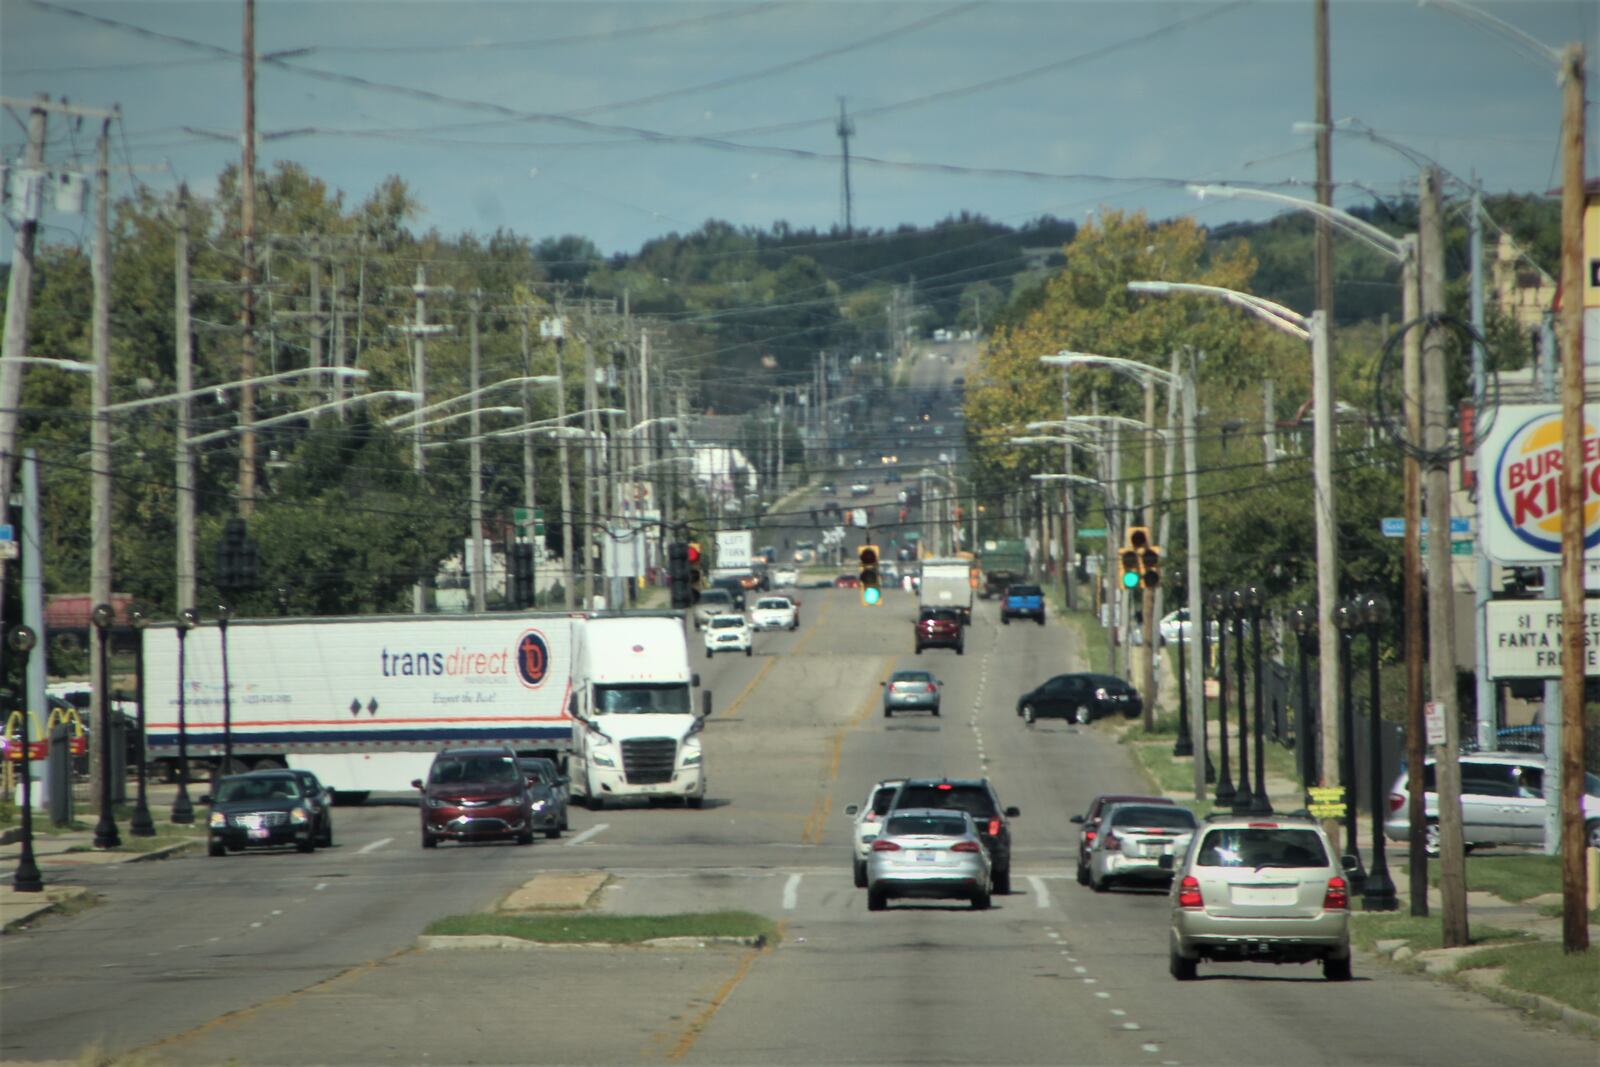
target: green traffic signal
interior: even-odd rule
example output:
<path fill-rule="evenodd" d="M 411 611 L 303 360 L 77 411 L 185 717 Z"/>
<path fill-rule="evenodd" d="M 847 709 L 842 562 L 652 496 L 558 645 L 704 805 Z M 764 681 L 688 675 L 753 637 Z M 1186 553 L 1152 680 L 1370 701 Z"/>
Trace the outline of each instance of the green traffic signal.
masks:
<path fill-rule="evenodd" d="M 1138 588 L 1140 584 L 1140 575 L 1135 572 L 1125 572 L 1122 577 L 1122 583 L 1125 589 L 1132 590 Z"/>

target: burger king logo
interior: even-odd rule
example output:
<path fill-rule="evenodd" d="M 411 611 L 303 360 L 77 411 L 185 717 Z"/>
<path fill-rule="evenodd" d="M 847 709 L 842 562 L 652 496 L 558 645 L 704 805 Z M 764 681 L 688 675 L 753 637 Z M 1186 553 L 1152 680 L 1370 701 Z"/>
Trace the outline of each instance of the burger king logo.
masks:
<path fill-rule="evenodd" d="M 1539 552 L 1559 553 L 1561 548 L 1560 480 L 1563 461 L 1561 441 L 1562 423 L 1561 413 L 1545 411 L 1525 419 L 1508 436 L 1496 462 L 1493 487 L 1496 507 L 1510 532 L 1521 543 Z M 1584 542 L 1586 550 L 1600 544 L 1600 430 L 1586 418 L 1582 431 L 1584 474 Z"/>

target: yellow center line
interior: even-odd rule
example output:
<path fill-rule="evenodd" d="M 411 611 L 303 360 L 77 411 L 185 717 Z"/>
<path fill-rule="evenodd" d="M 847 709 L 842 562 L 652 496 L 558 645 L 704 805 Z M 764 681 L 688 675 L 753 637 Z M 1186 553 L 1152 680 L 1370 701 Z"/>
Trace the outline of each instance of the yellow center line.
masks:
<path fill-rule="evenodd" d="M 853 717 L 839 727 L 831 737 L 829 759 L 825 790 L 817 799 L 802 829 L 802 844 L 820 844 L 823 831 L 831 811 L 833 786 L 837 781 L 842 761 L 842 746 L 847 733 L 867 720 L 878 705 L 878 696 L 876 692 L 869 692 L 861 707 Z M 890 659 L 881 672 L 879 682 L 886 682 L 895 667 L 894 660 Z"/>
<path fill-rule="evenodd" d="M 748 697 L 752 694 L 764 677 L 778 661 L 779 657 L 772 656 L 767 658 L 757 673 L 746 685 L 720 715 L 723 720 L 731 717 Z M 800 653 L 813 634 L 819 630 L 830 602 L 824 601 L 823 606 L 818 612 L 815 620 L 787 655 L 796 655 Z"/>
<path fill-rule="evenodd" d="M 738 985 L 747 976 L 757 959 L 771 950 L 771 943 L 749 949 L 744 955 L 734 973 L 718 990 L 704 1009 L 691 1020 L 680 1036 L 668 1059 L 674 1062 L 680 1060 L 692 1049 L 698 1038 Z M 778 923 L 778 941 L 783 938 L 786 925 L 786 921 Z"/>

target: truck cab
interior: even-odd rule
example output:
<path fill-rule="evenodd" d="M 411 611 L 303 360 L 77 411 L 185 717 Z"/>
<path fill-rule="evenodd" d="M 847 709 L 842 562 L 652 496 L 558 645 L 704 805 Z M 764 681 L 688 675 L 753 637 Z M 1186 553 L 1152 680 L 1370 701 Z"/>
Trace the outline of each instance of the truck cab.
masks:
<path fill-rule="evenodd" d="M 679 798 L 695 809 L 704 803 L 706 781 L 701 741 L 702 718 L 695 710 L 692 689 L 699 679 L 691 672 L 682 620 L 675 614 L 622 614 L 586 617 L 579 628 L 569 708 L 573 723 L 572 753 L 568 761 L 572 796 L 594 811 L 610 800 L 630 798 Z"/>

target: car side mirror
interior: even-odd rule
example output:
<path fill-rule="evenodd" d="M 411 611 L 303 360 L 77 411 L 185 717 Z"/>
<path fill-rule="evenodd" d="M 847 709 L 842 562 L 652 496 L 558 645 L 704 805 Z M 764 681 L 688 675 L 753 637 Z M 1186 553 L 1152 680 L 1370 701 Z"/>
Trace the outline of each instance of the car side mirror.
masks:
<path fill-rule="evenodd" d="M 1347 874 L 1354 875 L 1359 875 L 1363 870 L 1362 864 L 1359 856 L 1353 853 L 1341 855 L 1341 867 Z"/>
<path fill-rule="evenodd" d="M 198 803 L 203 806 L 210 806 L 213 802 L 213 797 L 209 794 L 205 794 L 199 797 Z"/>
<path fill-rule="evenodd" d="M 854 804 L 850 804 L 845 807 L 844 811 L 844 815 L 853 817 L 859 812 L 859 805 Z"/>
<path fill-rule="evenodd" d="M 691 686 L 698 688 L 701 683 L 699 672 L 694 672 L 691 677 Z"/>
<path fill-rule="evenodd" d="M 414 788 L 420 791 L 425 787 L 421 779 L 413 779 L 410 784 Z"/>
<path fill-rule="evenodd" d="M 568 786 L 571 780 L 569 776 L 562 776 L 557 779 L 557 783 L 562 786 Z"/>
<path fill-rule="evenodd" d="M 879 683 L 880 687 L 886 687 L 888 683 L 885 681 L 880 681 Z"/>
<path fill-rule="evenodd" d="M 1072 815 L 1069 822 L 1076 824 L 1083 824 L 1085 821 L 1084 815 Z"/>
<path fill-rule="evenodd" d="M 1013 806 L 1004 809 L 1004 814 L 1009 818 L 1019 817 L 1021 813 L 1018 807 Z"/>

